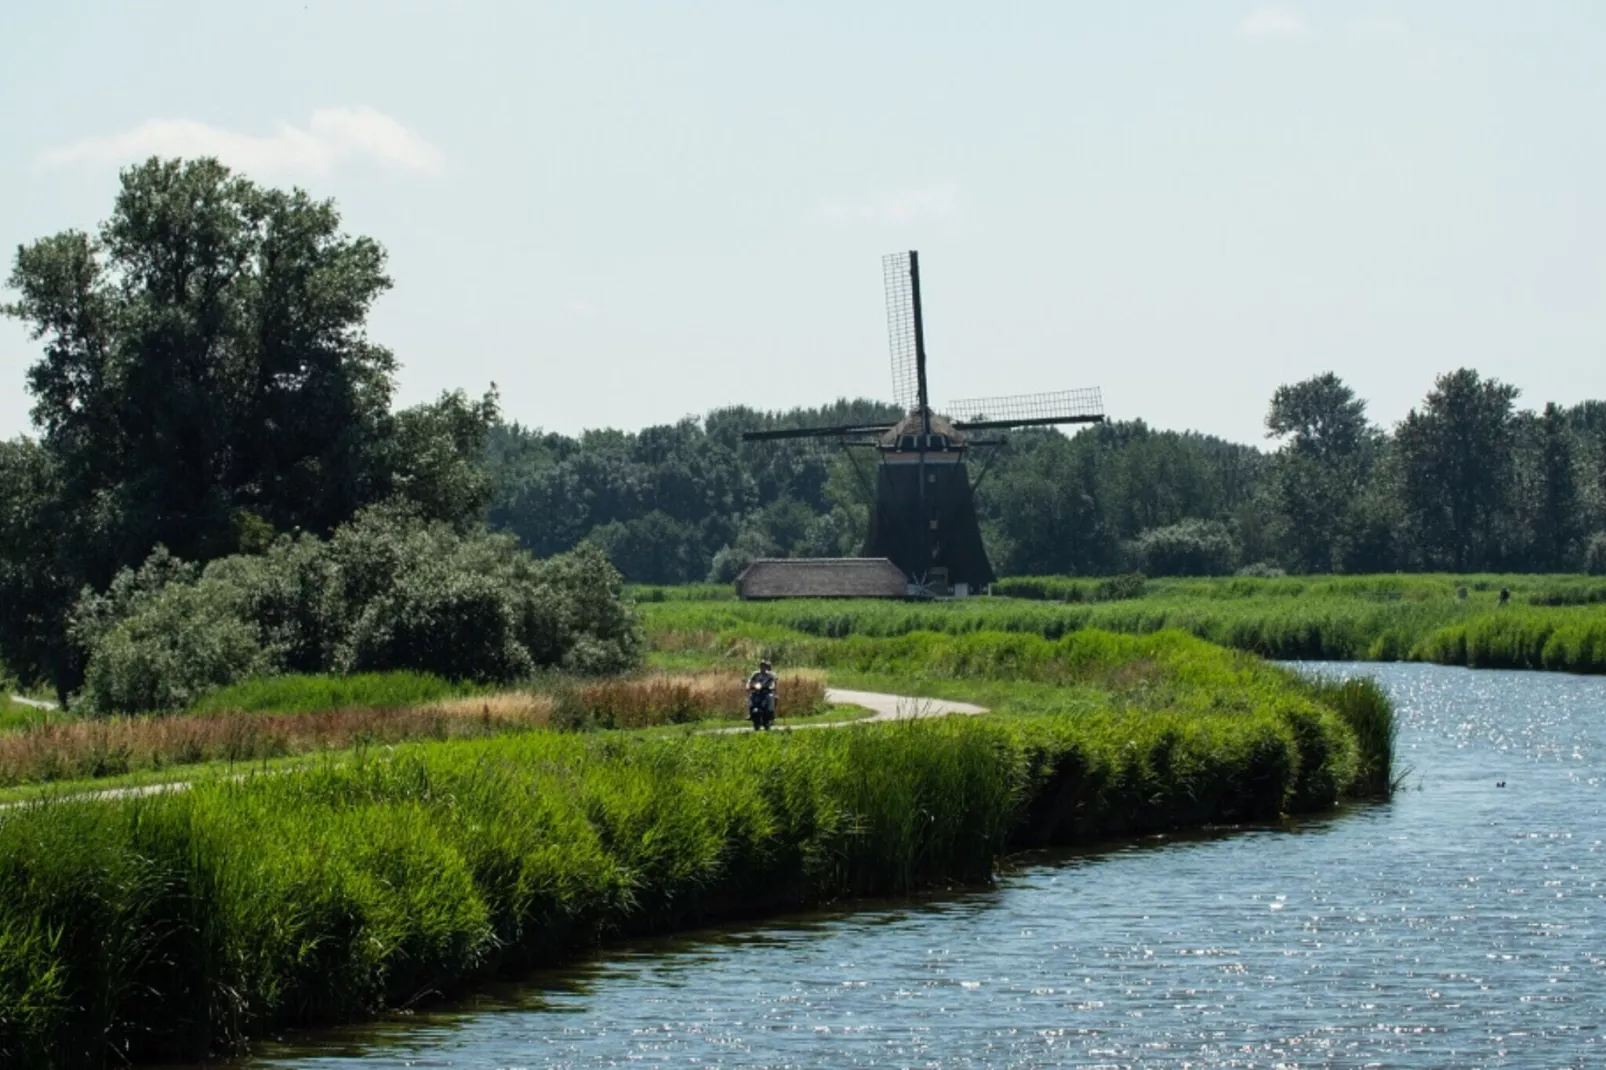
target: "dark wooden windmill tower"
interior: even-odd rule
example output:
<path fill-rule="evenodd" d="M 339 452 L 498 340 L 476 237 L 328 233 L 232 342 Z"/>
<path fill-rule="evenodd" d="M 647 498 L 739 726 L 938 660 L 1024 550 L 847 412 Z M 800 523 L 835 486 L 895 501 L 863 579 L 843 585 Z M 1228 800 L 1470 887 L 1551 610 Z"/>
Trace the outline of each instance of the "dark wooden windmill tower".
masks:
<path fill-rule="evenodd" d="M 896 423 L 747 432 L 743 437 L 749 441 L 806 438 L 833 439 L 853 456 L 855 448 L 876 452 L 873 504 L 863 556 L 888 559 L 905 574 L 912 594 L 928 596 L 979 590 L 996 578 L 982 543 L 967 456 L 972 450 L 1001 444 L 1002 439 L 985 437 L 985 433 L 1023 427 L 1098 422 L 1104 418 L 1097 388 L 959 401 L 935 412 L 930 405 L 918 254 L 912 251 L 883 257 L 894 399 L 907 415 Z"/>

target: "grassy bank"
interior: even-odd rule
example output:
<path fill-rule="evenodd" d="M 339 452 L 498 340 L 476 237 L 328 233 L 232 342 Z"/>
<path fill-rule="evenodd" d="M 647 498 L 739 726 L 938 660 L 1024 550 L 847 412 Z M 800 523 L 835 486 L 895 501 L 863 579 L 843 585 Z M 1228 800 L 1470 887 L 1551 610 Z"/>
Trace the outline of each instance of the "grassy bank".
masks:
<path fill-rule="evenodd" d="M 122 1059 L 191 1058 L 284 1025 L 352 1019 L 435 996 L 498 972 L 544 963 L 608 935 L 661 931 L 727 917 L 986 878 L 1009 846 L 1060 844 L 1216 822 L 1250 822 L 1329 807 L 1344 792 L 1364 792 L 1371 773 L 1344 705 L 1269 668 L 1180 636 L 1062 639 L 994 638 L 990 661 L 955 637 L 914 637 L 880 661 L 862 645 L 841 656 L 878 670 L 916 657 L 972 666 L 961 679 L 979 681 L 1011 659 L 1063 684 L 1001 683 L 1035 690 L 1032 712 L 809 733 L 670 738 L 638 733 L 540 733 L 398 748 L 388 754 L 297 774 L 203 785 L 184 795 L 29 806 L 0 818 L 0 1063 L 92 1067 Z M 1116 669 L 1136 651 L 1154 665 L 1125 680 Z"/>
<path fill-rule="evenodd" d="M 1338 660 L 1420 660 L 1479 667 L 1510 667 L 1597 673 L 1606 671 L 1606 583 L 1586 577 L 1502 576 L 1380 576 L 1352 577 L 1148 581 L 1137 595 L 1109 600 L 1099 596 L 1098 581 L 1038 578 L 1030 582 L 1071 601 L 996 597 L 944 603 L 815 600 L 769 603 L 675 599 L 642 605 L 649 629 L 659 634 L 715 636 L 771 627 L 822 637 L 889 637 L 923 631 L 959 634 L 981 631 L 1025 632 L 1051 639 L 1089 628 L 1137 635 L 1175 628 L 1215 643 L 1275 659 Z M 1500 605 L 1497 594 L 1503 586 L 1511 592 L 1510 604 Z M 1086 591 L 1075 599 L 1066 592 L 1077 584 Z"/>

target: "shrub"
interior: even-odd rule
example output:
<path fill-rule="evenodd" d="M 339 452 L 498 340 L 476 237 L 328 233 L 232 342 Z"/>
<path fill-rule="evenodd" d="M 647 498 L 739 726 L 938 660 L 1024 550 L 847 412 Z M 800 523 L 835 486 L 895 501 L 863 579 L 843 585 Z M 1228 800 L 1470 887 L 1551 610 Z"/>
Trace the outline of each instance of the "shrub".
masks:
<path fill-rule="evenodd" d="M 1240 577 L 1270 579 L 1280 579 L 1286 576 L 1285 570 L 1263 562 L 1256 562 L 1238 569 L 1235 575 Z"/>
<path fill-rule="evenodd" d="M 640 663 L 643 642 L 631 603 L 624 599 L 619 574 L 593 545 L 538 562 L 506 536 L 461 532 L 390 507 L 366 511 L 326 541 L 310 536 L 279 540 L 264 556 L 219 558 L 200 573 L 159 550 L 140 570 L 124 571 L 103 595 L 85 593 L 74 613 L 74 636 L 88 652 L 88 709 L 103 713 L 171 710 L 187 706 L 203 691 L 253 676 L 288 671 L 307 673 L 419 670 L 457 681 L 507 682 L 550 667 L 591 675 L 623 671 Z"/>
<path fill-rule="evenodd" d="M 755 560 L 755 556 L 748 550 L 727 545 L 715 553 L 707 579 L 708 583 L 731 583 Z"/>
<path fill-rule="evenodd" d="M 98 637 L 86 674 L 86 707 L 103 714 L 182 709 L 208 690 L 274 669 L 275 660 L 252 625 L 241 617 L 234 591 L 213 582 L 171 584 L 142 602 L 141 609 L 114 624 Z"/>
<path fill-rule="evenodd" d="M 1238 545 L 1225 524 L 1218 521 L 1188 519 L 1176 524 L 1144 531 L 1129 546 L 1134 563 L 1145 573 L 1154 576 L 1203 576 L 1226 575 L 1234 570 L 1239 554 Z"/>

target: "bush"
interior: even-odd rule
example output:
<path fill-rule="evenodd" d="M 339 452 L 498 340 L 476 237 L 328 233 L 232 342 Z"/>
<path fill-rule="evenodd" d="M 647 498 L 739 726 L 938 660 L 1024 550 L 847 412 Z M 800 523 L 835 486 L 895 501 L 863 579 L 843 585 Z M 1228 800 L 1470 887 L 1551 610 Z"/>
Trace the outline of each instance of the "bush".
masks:
<path fill-rule="evenodd" d="M 1263 562 L 1256 562 L 1238 569 L 1235 575 L 1239 577 L 1266 579 L 1280 579 L 1286 576 L 1285 570 Z"/>
<path fill-rule="evenodd" d="M 747 550 L 727 545 L 714 554 L 711 568 L 707 577 L 707 583 L 733 583 L 740 574 L 755 560 L 755 556 Z"/>
<path fill-rule="evenodd" d="M 129 714 L 149 710 L 183 709 L 207 690 L 274 669 L 275 659 L 263 644 L 257 629 L 240 615 L 236 592 L 214 582 L 193 583 L 174 583 L 142 601 L 140 609 L 113 625 L 98 637 L 86 674 L 86 706 L 96 712 Z"/>
<path fill-rule="evenodd" d="M 1240 555 L 1238 545 L 1225 524 L 1218 521 L 1188 519 L 1176 524 L 1144 531 L 1129 545 L 1134 564 L 1150 576 L 1210 576 L 1231 574 Z"/>
<path fill-rule="evenodd" d="M 74 634 L 88 655 L 88 708 L 105 714 L 182 709 L 207 690 L 263 674 L 418 670 L 456 681 L 507 682 L 547 667 L 594 675 L 621 671 L 639 664 L 643 642 L 631 604 L 623 598 L 619 574 L 593 545 L 538 562 L 506 536 L 461 532 L 391 508 L 366 511 L 325 541 L 309 536 L 278 541 L 264 556 L 219 558 L 200 573 L 160 550 L 139 570 L 121 573 L 105 595 L 85 594 L 74 613 Z"/>

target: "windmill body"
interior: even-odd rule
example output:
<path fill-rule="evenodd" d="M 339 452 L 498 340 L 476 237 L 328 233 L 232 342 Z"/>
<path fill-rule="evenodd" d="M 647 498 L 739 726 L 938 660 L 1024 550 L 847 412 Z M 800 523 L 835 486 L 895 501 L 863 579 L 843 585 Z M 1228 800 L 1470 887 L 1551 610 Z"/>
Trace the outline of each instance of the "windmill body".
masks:
<path fill-rule="evenodd" d="M 874 456 L 873 502 L 863 557 L 889 560 L 906 578 L 908 595 L 931 597 L 980 591 L 995 578 L 981 538 L 967 456 L 974 450 L 1000 445 L 1002 440 L 982 436 L 1011 428 L 1102 421 L 1103 415 L 1098 390 L 1067 391 L 956 402 L 938 414 L 929 403 L 918 253 L 912 251 L 883 258 L 895 401 L 907 414 L 894 424 L 754 431 L 742 435 L 748 441 L 806 438 L 834 440 L 853 457 L 863 451 Z M 773 570 L 786 563 L 777 561 L 762 563 Z"/>

